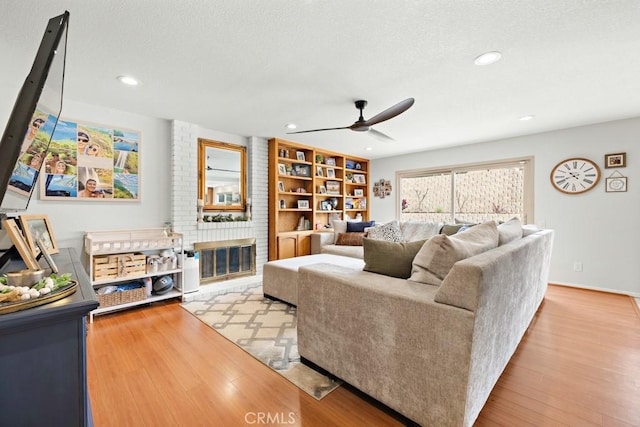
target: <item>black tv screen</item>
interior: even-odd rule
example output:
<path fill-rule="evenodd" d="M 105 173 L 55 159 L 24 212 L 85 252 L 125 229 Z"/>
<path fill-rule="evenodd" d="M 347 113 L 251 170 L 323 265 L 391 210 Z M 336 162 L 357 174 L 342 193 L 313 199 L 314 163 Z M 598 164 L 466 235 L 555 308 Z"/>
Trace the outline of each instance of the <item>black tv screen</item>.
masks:
<path fill-rule="evenodd" d="M 45 159 L 50 142 L 62 108 L 67 32 L 69 12 L 65 13 L 49 20 L 31 69 L 18 95 L 0 142 L 0 212 L 9 212 L 26 210 Z"/>

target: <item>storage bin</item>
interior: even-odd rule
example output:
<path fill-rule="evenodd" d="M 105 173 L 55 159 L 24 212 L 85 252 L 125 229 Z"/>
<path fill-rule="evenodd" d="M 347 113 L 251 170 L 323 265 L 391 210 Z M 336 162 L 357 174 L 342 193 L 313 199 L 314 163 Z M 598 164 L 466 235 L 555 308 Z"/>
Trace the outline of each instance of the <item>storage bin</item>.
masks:
<path fill-rule="evenodd" d="M 124 253 L 124 254 L 101 256 L 95 256 L 93 259 L 94 263 L 93 268 L 93 280 L 97 281 L 132 276 L 143 276 L 146 272 L 146 257 L 144 254 Z"/>

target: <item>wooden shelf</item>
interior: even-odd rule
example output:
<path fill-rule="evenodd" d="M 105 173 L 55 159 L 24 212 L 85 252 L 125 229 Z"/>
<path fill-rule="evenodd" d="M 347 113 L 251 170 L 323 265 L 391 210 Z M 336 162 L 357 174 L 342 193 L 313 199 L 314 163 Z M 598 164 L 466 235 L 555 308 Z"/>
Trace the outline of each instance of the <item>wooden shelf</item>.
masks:
<path fill-rule="evenodd" d="M 269 141 L 269 170 L 268 177 L 269 199 L 269 260 L 305 255 L 310 253 L 310 234 L 316 231 L 325 231 L 331 216 L 336 215 L 344 219 L 348 212 L 360 213 L 365 221 L 369 218 L 369 208 L 344 210 L 345 194 L 354 192 L 352 188 L 361 189 L 365 195 L 350 198 L 366 200 L 369 194 L 368 183 L 345 183 L 346 174 L 360 174 L 368 178 L 369 160 L 350 156 L 340 153 L 328 151 L 280 139 L 274 138 Z M 296 169 L 295 164 L 309 166 L 312 177 L 280 174 L 284 169 Z M 332 198 L 338 199 L 337 210 L 321 210 L 321 203 Z M 298 200 L 304 200 L 309 202 L 310 209 L 300 209 L 292 207 L 280 208 L 282 202 L 286 206 L 295 206 Z M 327 182 L 334 182 L 331 186 L 337 193 L 320 193 L 320 186 L 327 187 Z M 305 192 L 287 191 L 280 191 L 280 187 L 286 190 L 300 188 Z M 301 219 L 306 229 L 296 231 Z M 347 169 L 348 165 L 359 165 L 361 169 Z M 335 176 L 331 177 L 326 176 L 328 170 L 332 170 Z M 305 160 L 298 160 L 297 155 L 304 155 Z M 322 176 L 316 176 L 317 171 L 322 171 Z M 326 164 L 328 158 L 331 164 Z"/>

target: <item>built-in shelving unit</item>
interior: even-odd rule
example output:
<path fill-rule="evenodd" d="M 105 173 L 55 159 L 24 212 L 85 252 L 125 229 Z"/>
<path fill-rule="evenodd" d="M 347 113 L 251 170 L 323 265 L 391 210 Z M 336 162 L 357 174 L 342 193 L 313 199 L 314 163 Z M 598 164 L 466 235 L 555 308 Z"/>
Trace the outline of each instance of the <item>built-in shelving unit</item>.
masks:
<path fill-rule="evenodd" d="M 367 159 L 349 156 L 339 153 L 323 150 L 289 141 L 275 138 L 269 141 L 269 260 L 280 259 L 310 254 L 310 233 L 326 229 L 332 215 L 336 215 L 341 219 L 361 216 L 364 221 L 369 219 L 368 195 L 369 181 L 369 163 Z"/>

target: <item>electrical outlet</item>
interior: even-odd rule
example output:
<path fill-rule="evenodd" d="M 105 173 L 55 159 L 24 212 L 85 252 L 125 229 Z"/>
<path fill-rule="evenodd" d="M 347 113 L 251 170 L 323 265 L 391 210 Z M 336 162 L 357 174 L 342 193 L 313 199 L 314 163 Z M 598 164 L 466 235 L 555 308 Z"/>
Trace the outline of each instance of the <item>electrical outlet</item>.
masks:
<path fill-rule="evenodd" d="M 583 266 L 582 262 L 578 261 L 574 261 L 573 268 L 574 271 L 577 272 L 582 272 L 583 270 Z"/>

